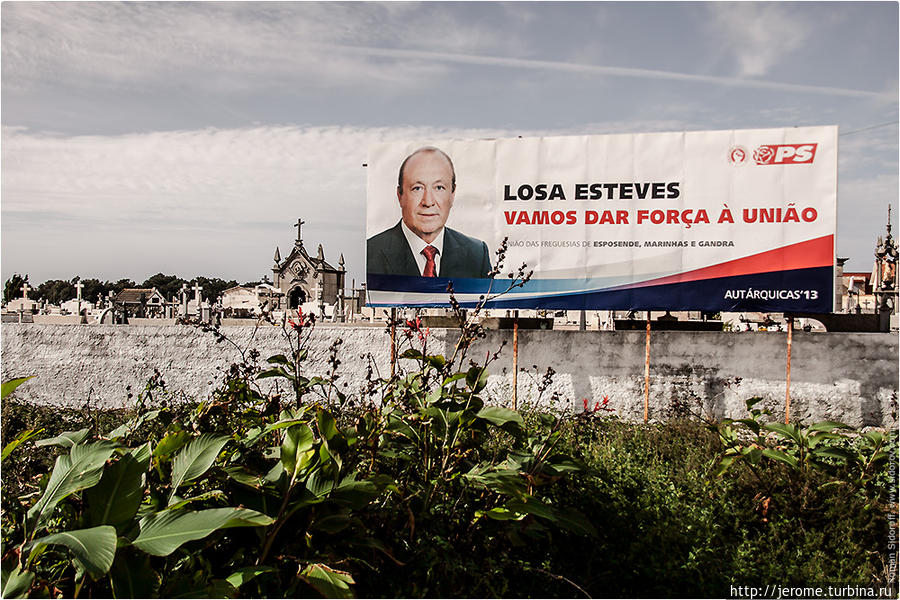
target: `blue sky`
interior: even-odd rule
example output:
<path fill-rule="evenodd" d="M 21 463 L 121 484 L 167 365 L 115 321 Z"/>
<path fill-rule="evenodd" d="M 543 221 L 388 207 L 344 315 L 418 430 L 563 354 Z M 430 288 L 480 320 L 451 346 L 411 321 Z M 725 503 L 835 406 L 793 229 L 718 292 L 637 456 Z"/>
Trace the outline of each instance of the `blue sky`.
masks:
<path fill-rule="evenodd" d="M 269 274 L 276 245 L 285 256 L 293 242 L 297 217 L 305 219 L 304 238 L 311 253 L 320 242 L 333 265 L 341 252 L 358 286 L 364 270 L 366 152 L 369 145 L 387 140 L 495 137 L 834 125 L 840 126 L 838 253 L 852 270 L 870 270 L 876 236 L 883 234 L 888 203 L 893 202 L 896 229 L 898 178 L 898 4 L 894 2 L 710 3 L 648 2 L 274 3 L 4 2 L 0 8 L 2 31 L 2 185 L 0 211 L 3 280 L 15 272 L 28 273 L 32 282 L 76 276 L 143 279 L 157 272 L 252 280 Z"/>

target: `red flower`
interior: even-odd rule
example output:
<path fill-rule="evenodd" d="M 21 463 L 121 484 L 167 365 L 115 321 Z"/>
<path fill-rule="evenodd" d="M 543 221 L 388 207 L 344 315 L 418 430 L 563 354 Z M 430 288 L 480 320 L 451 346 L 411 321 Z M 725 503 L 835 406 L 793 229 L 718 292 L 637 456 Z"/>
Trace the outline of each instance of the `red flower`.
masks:
<path fill-rule="evenodd" d="M 309 321 L 304 319 L 302 308 L 297 308 L 297 320 L 296 322 L 292 319 L 287 320 L 290 327 L 296 331 L 301 331 L 303 327 L 309 325 Z"/>
<path fill-rule="evenodd" d="M 583 403 L 584 411 L 587 411 L 588 409 L 588 400 L 587 398 L 583 398 Z"/>

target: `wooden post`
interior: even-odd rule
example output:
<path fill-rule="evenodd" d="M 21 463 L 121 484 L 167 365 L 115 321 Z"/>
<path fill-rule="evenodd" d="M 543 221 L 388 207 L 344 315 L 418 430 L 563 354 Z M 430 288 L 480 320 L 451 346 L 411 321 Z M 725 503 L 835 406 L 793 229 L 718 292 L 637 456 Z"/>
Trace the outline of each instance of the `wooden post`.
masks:
<path fill-rule="evenodd" d="M 794 317 L 788 317 L 787 348 L 786 377 L 785 415 L 785 424 L 789 424 L 790 420 L 790 390 L 791 368 L 792 340 L 792 334 L 794 321 Z"/>
<path fill-rule="evenodd" d="M 649 413 L 649 380 L 650 358 L 651 321 L 650 315 L 651 314 L 649 310 L 647 314 L 646 333 L 645 356 L 645 370 L 644 377 L 645 381 L 644 400 L 644 423 L 648 423 Z"/>
<path fill-rule="evenodd" d="M 396 337 L 396 308 L 391 308 L 390 317 L 390 335 L 391 345 L 390 347 L 391 377 L 395 376 L 397 358 Z"/>
<path fill-rule="evenodd" d="M 518 310 L 514 310 L 513 337 L 513 355 L 512 378 L 512 398 L 513 410 L 517 410 L 517 382 L 518 360 Z"/>

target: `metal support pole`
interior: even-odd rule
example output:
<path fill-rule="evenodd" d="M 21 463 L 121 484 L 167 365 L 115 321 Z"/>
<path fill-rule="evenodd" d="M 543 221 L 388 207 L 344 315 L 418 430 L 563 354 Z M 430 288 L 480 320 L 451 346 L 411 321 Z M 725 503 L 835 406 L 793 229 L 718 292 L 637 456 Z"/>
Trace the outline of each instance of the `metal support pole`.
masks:
<path fill-rule="evenodd" d="M 514 310 L 513 337 L 513 355 L 512 378 L 512 400 L 513 410 L 517 410 L 517 382 L 518 360 L 518 310 Z"/>
<path fill-rule="evenodd" d="M 396 308 L 391 308 L 390 317 L 390 333 L 391 345 L 390 347 L 391 377 L 395 376 L 397 358 L 396 337 Z"/>
<path fill-rule="evenodd" d="M 788 317 L 787 348 L 786 377 L 785 418 L 785 424 L 789 424 L 790 418 L 790 390 L 791 368 L 792 340 L 792 334 L 794 321 L 794 317 Z"/>
<path fill-rule="evenodd" d="M 651 322 L 650 311 L 647 312 L 646 334 L 645 352 L 644 393 L 644 423 L 648 423 L 649 413 L 649 381 L 650 359 Z"/>

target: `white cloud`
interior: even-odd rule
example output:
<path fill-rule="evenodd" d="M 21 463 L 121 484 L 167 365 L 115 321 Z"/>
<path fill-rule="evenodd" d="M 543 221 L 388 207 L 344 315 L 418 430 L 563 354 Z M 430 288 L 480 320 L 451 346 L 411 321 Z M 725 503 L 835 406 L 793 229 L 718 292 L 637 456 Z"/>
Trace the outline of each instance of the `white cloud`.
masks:
<path fill-rule="evenodd" d="M 740 67 L 737 77 L 722 77 L 681 72 L 566 61 L 532 60 L 515 57 L 534 55 L 535 48 L 519 30 L 498 35 L 497 25 L 527 27 L 535 18 L 526 8 L 519 19 L 498 18 L 474 19 L 454 4 L 362 3 L 87 3 L 7 3 L 3 10 L 3 85 L 13 92 L 44 84 L 97 88 L 172 89 L 199 87 L 225 94 L 300 85 L 314 91 L 339 87 L 359 89 L 361 81 L 388 90 L 419 88 L 449 73 L 453 65 L 476 65 L 603 76 L 687 82 L 865 98 L 896 97 L 896 89 L 882 92 L 749 79 L 765 75 L 780 56 L 800 46 L 809 33 L 809 27 L 779 3 L 709 4 L 715 31 L 735 54 Z"/>
<path fill-rule="evenodd" d="M 269 261 L 276 244 L 283 249 L 292 242 L 290 225 L 300 216 L 310 223 L 305 236 L 313 246 L 324 243 L 328 259 L 336 264 L 338 253 L 344 252 L 349 272 L 361 282 L 365 223 L 365 168 L 368 147 L 377 142 L 402 139 L 499 137 L 511 133 L 499 130 L 422 128 L 361 128 L 337 127 L 264 127 L 229 130 L 210 129 L 107 136 L 69 136 L 33 133 L 21 128 L 3 128 L 2 171 L 3 273 L 29 271 L 35 280 L 92 272 L 104 277 L 143 277 L 161 270 L 186 274 L 202 272 L 244 280 L 256 278 L 270 266 Z"/>
<path fill-rule="evenodd" d="M 706 5 L 711 15 L 710 29 L 725 49 L 733 53 L 737 62 L 739 77 L 764 77 L 776 63 L 792 51 L 803 46 L 811 32 L 807 21 L 793 14 L 790 7 L 776 2 L 715 2 Z"/>
<path fill-rule="evenodd" d="M 445 51 L 505 51 L 516 44 L 484 24 L 462 23 L 443 6 L 425 8 L 405 3 L 122 3 L 91 2 L 87 3 L 27 3 L 3 5 L 3 85 L 16 89 L 48 81 L 95 86 L 141 86 L 152 83 L 193 85 L 200 77 L 204 86 L 226 90 L 251 89 L 263 82 L 271 86 L 284 79 L 302 80 L 316 87 L 356 84 L 360 79 L 392 85 L 416 85 L 424 78 L 440 76 L 447 68 L 434 62 L 397 64 L 392 69 L 374 69 L 368 56 L 328 52 L 328 45 L 363 44 L 436 48 Z"/>

